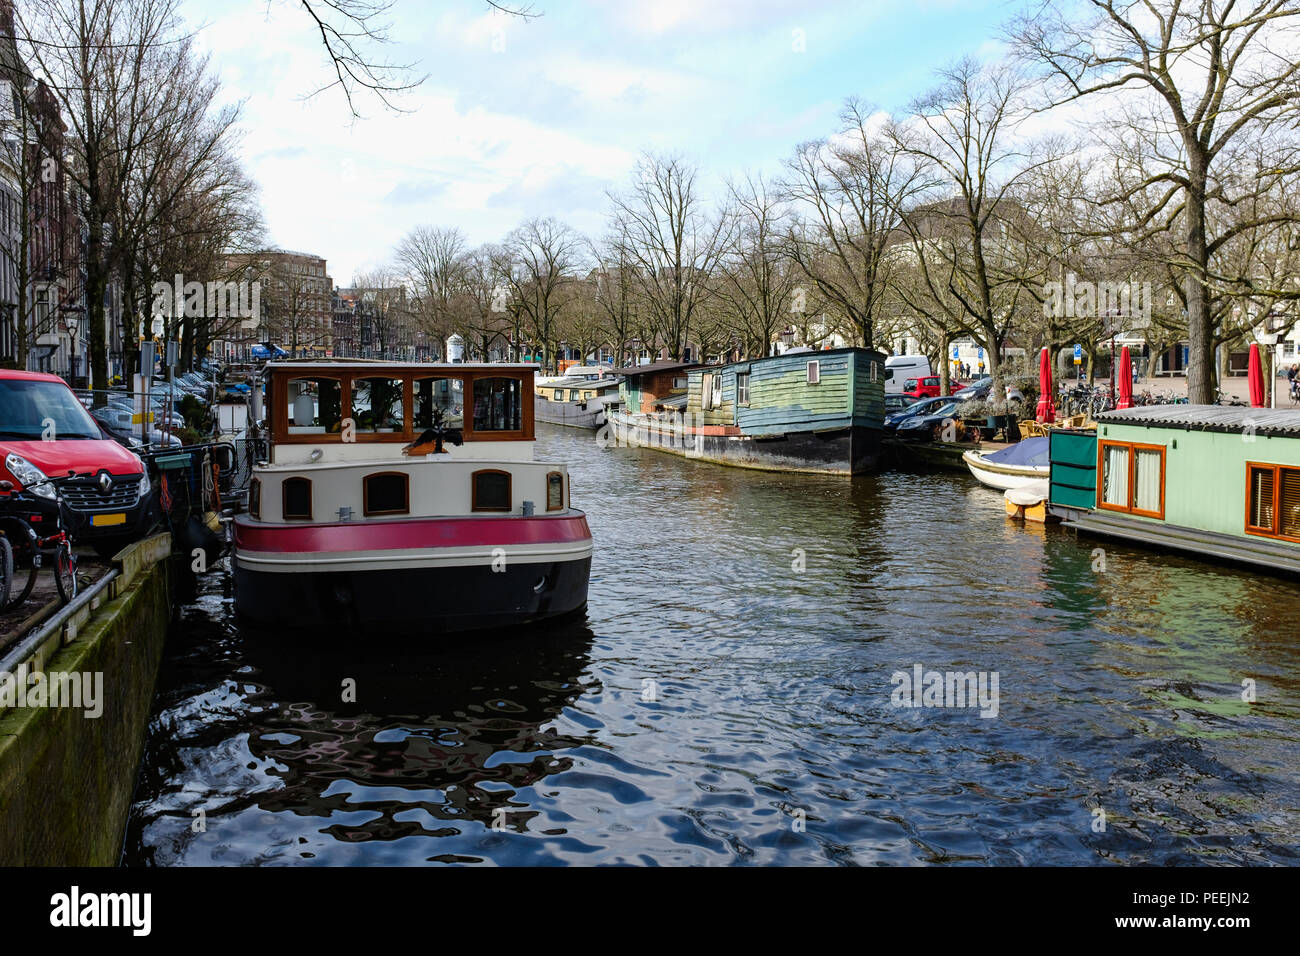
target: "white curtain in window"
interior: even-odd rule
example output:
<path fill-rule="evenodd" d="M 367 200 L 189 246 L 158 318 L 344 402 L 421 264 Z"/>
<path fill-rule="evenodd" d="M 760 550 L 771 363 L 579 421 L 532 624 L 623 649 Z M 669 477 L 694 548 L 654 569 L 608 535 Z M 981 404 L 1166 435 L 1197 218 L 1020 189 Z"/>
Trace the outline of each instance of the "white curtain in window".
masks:
<path fill-rule="evenodd" d="M 1161 508 L 1161 455 L 1158 451 L 1137 449 L 1136 453 L 1135 466 L 1135 509 L 1140 511 L 1159 512 Z"/>
<path fill-rule="evenodd" d="M 1124 447 L 1106 446 L 1104 454 L 1103 503 L 1126 508 L 1129 506 L 1129 489 L 1128 485 L 1129 469 L 1129 449 Z"/>

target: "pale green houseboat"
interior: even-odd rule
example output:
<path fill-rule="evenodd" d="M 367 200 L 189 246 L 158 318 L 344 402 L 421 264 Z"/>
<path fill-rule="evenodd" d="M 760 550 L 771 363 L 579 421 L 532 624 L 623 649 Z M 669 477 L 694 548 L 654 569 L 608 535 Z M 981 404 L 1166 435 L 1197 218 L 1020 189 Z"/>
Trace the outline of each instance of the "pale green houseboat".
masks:
<path fill-rule="evenodd" d="M 1136 408 L 1098 415 L 1096 431 L 1055 430 L 1050 437 L 1051 474 L 1049 508 L 1068 527 L 1087 533 L 1300 575 L 1300 411 L 1195 405 L 1167 405 Z"/>

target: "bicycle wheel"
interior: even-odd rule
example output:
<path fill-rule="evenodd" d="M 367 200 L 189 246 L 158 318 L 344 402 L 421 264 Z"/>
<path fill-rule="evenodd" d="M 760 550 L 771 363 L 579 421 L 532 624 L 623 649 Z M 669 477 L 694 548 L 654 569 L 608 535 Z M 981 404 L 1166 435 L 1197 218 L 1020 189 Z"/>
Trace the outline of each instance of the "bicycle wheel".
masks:
<path fill-rule="evenodd" d="M 33 563 L 27 570 L 26 582 L 19 592 L 15 590 L 16 583 L 21 574 L 21 570 L 15 561 L 10 579 L 9 598 L 0 611 L 7 612 L 14 610 L 24 604 L 34 588 L 39 568 L 39 555 L 34 557 Z"/>
<path fill-rule="evenodd" d="M 64 604 L 71 602 L 78 592 L 77 563 L 77 557 L 69 543 L 65 541 L 56 547 L 54 558 L 54 569 L 57 589 L 61 599 Z"/>
<path fill-rule="evenodd" d="M 12 550 L 7 538 L 0 536 L 0 608 L 5 608 L 8 603 L 9 592 L 13 574 Z"/>

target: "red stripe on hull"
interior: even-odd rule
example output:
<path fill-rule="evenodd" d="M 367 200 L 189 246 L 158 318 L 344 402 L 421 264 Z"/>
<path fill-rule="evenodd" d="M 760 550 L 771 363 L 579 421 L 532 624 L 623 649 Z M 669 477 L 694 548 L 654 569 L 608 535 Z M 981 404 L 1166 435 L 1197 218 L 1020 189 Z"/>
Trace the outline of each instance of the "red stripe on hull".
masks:
<path fill-rule="evenodd" d="M 580 513 L 575 517 L 527 517 L 439 518 L 392 521 L 367 521 L 327 524 L 260 524 L 240 515 L 233 523 L 236 550 L 280 553 L 321 553 L 378 550 L 422 549 L 434 547 L 485 547 L 589 541 L 591 536 L 585 515 Z"/>

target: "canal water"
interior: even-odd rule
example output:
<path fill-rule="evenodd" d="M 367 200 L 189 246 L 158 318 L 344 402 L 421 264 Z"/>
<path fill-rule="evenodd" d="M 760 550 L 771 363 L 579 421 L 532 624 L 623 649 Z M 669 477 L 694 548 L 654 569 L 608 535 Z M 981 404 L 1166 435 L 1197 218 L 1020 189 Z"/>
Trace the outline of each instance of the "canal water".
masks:
<path fill-rule="evenodd" d="M 587 621 L 510 637 L 459 637 L 436 645 L 394 647 L 341 632 L 320 640 L 242 632 L 234 620 L 229 572 L 212 573 L 171 630 L 126 843 L 127 865 L 201 864 L 1149 864 L 1297 863 L 1300 823 L 1300 589 L 1287 582 L 1086 540 L 1005 519 L 1001 497 L 961 475 L 891 473 L 848 480 L 733 470 L 647 450 L 601 449 L 588 433 L 542 425 L 537 456 L 570 463 L 574 505 L 586 509 L 596 542 Z M 975 700 L 935 690 L 930 673 L 975 673 Z"/>

